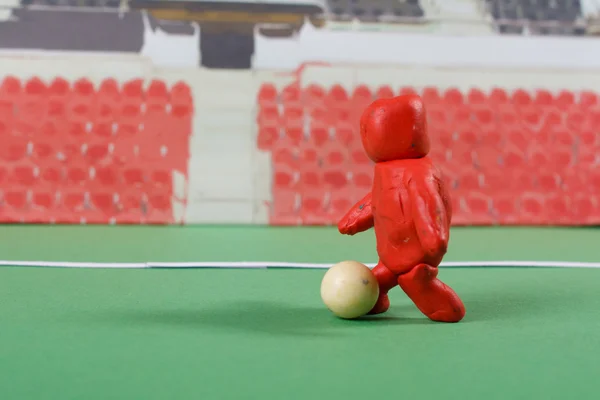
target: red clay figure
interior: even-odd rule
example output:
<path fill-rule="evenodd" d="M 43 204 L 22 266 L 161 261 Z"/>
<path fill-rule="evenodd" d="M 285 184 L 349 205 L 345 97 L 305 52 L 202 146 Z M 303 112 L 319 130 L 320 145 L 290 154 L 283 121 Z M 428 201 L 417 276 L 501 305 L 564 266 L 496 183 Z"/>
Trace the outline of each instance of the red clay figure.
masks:
<path fill-rule="evenodd" d="M 447 250 L 452 210 L 448 192 L 436 167 L 427 155 L 430 147 L 427 131 L 425 108 L 419 95 L 404 95 L 393 98 L 376 100 L 363 113 L 360 123 L 362 144 L 369 158 L 375 162 L 373 189 L 347 213 L 338 224 L 339 231 L 343 234 L 353 235 L 374 227 L 376 237 L 379 262 L 373 270 L 380 287 L 379 299 L 370 314 L 384 313 L 389 307 L 388 291 L 398 284 L 422 313 L 432 320 L 444 322 L 458 322 L 465 316 L 465 308 L 461 300 L 453 290 L 437 278 L 438 267 Z"/>

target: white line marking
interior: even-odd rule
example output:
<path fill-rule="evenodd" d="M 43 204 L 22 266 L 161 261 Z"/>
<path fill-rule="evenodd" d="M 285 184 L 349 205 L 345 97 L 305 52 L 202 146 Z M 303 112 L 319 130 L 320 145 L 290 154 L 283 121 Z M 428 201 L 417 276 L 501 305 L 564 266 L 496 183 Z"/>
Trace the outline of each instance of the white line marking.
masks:
<path fill-rule="evenodd" d="M 35 261 L 16 261 L 4 260 L 0 262 L 0 267 L 36 267 L 71 268 L 114 268 L 118 269 L 131 268 L 149 268 L 148 263 L 104 263 L 82 262 L 63 262 Z"/>
<path fill-rule="evenodd" d="M 40 261 L 22 261 L 0 260 L 0 267 L 42 267 L 65 268 L 103 268 L 126 269 L 161 268 L 276 268 L 311 269 L 325 269 L 336 263 L 305 263 L 283 262 L 164 262 L 123 263 L 97 262 Z M 530 267 L 553 268 L 600 268 L 600 263 L 584 262 L 544 261 L 457 261 L 453 262 L 443 262 L 439 267 L 451 267 L 455 268 L 466 267 Z M 366 263 L 371 268 L 375 267 L 375 263 Z"/>

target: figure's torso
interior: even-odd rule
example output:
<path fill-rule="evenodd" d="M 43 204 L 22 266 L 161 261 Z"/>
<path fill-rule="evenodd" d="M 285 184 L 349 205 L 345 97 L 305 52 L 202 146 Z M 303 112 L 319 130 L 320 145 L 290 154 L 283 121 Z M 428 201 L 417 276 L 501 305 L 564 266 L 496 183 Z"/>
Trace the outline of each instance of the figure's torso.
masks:
<path fill-rule="evenodd" d="M 427 179 L 442 178 L 429 157 L 418 159 L 399 160 L 379 163 L 375 165 L 374 181 L 372 192 L 372 203 L 374 219 L 374 225 L 377 241 L 377 248 L 380 259 L 387 267 L 399 273 L 420 263 L 435 264 L 442 260 L 430 259 L 423 250 L 415 229 L 408 189 L 408 185 L 411 180 L 416 180 L 422 182 Z"/>

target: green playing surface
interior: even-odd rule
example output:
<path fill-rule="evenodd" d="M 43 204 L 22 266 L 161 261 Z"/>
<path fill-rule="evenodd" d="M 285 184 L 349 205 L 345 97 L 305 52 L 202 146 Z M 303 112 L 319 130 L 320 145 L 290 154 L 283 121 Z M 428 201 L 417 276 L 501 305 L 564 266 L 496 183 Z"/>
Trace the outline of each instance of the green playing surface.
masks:
<path fill-rule="evenodd" d="M 0 399 L 371 399 L 376 398 L 445 399 L 596 399 L 600 348 L 600 269 L 473 268 L 443 269 L 439 276 L 458 291 L 468 308 L 465 320 L 457 324 L 435 324 L 425 319 L 397 288 L 391 292 L 392 309 L 384 316 L 358 321 L 337 320 L 322 306 L 318 292 L 323 270 L 112 270 L 24 268 L 0 267 Z M 1 227 L 0 232 L 0 259 L 22 260 L 89 261 L 265 261 L 334 262 L 345 258 L 375 262 L 372 232 L 349 238 L 325 228 L 191 227 L 180 228 L 120 227 Z M 595 246 L 600 236 L 596 229 L 454 228 L 447 261 L 520 259 L 535 260 L 597 261 Z"/>

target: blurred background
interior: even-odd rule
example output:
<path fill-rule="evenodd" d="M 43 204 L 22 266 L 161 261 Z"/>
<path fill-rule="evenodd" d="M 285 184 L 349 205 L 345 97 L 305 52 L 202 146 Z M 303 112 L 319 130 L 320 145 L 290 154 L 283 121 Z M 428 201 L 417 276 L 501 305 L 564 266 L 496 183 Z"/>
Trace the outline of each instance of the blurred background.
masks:
<path fill-rule="evenodd" d="M 431 156 L 438 162 L 452 191 L 455 225 L 590 225 L 600 223 L 600 138 L 600 40 L 600 0 L 117 0 L 0 0 L 0 221 L 12 223 L 133 224 L 213 224 L 325 225 L 334 223 L 371 187 L 372 167 L 358 139 L 358 120 L 363 108 L 372 100 L 415 91 L 425 99 L 433 145 Z"/>

